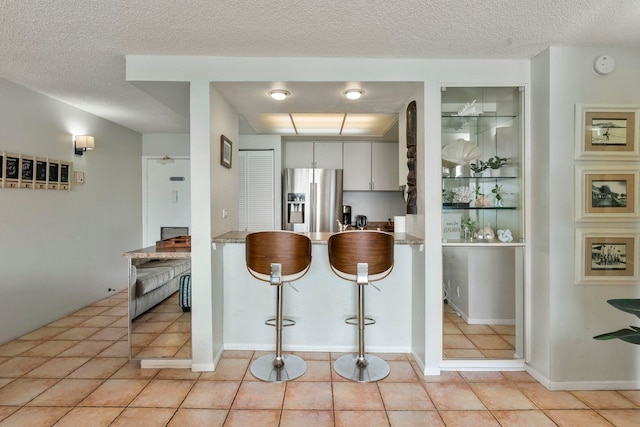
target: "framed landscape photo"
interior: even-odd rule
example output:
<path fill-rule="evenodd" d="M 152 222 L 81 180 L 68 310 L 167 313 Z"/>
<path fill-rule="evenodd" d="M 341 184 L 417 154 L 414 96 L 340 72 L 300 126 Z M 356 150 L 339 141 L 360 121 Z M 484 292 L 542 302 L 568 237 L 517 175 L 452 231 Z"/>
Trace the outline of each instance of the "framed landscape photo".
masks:
<path fill-rule="evenodd" d="M 639 240 L 640 235 L 636 229 L 589 229 L 577 228 L 576 232 L 575 251 L 575 280 L 577 284 L 614 284 L 618 285 L 629 284 L 633 285 L 638 284 L 639 280 L 638 268 Z"/>
<path fill-rule="evenodd" d="M 576 137 L 576 159 L 581 160 L 623 160 L 640 159 L 638 128 L 640 106 L 590 106 L 576 103 L 575 131 Z"/>
<path fill-rule="evenodd" d="M 232 141 L 223 135 L 221 135 L 221 165 L 222 165 L 228 168 L 232 168 Z"/>
<path fill-rule="evenodd" d="M 640 186 L 640 168 L 625 164 L 621 165 L 587 163 L 576 166 L 575 216 L 577 222 L 588 221 L 604 222 L 609 221 L 640 221 L 640 200 L 638 193 Z"/>

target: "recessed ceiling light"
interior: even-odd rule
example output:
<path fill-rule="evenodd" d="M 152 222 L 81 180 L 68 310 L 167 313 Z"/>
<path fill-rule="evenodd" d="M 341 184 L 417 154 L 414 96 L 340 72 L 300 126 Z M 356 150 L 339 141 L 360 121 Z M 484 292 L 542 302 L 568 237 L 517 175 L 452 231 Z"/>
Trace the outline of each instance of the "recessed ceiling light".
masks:
<path fill-rule="evenodd" d="M 347 98 L 352 100 L 356 100 L 360 98 L 364 93 L 364 90 L 358 89 L 349 89 L 344 93 Z"/>
<path fill-rule="evenodd" d="M 269 95 L 274 99 L 280 101 L 286 99 L 290 94 L 291 93 L 285 90 L 277 89 L 278 90 L 273 90 L 269 91 Z"/>

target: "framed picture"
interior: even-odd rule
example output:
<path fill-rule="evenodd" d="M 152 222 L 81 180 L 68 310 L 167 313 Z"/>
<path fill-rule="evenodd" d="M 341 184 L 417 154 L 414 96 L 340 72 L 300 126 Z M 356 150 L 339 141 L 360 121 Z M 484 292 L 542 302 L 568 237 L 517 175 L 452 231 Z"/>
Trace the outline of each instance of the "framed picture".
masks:
<path fill-rule="evenodd" d="M 575 181 L 576 185 L 575 198 L 575 215 L 576 221 L 594 221 L 598 222 L 611 221 L 640 221 L 640 200 L 638 193 L 640 186 L 640 168 L 625 164 L 619 165 L 587 163 L 575 166 Z"/>
<path fill-rule="evenodd" d="M 33 157 L 25 156 L 21 156 L 20 186 L 22 188 L 34 188 L 34 184 L 35 160 Z"/>
<path fill-rule="evenodd" d="M 228 168 L 232 168 L 232 141 L 223 135 L 221 135 L 221 165 L 222 165 Z"/>
<path fill-rule="evenodd" d="M 575 131 L 576 139 L 575 143 L 576 159 L 581 160 L 623 160 L 640 159 L 639 139 L 637 127 L 639 120 L 640 106 L 626 106 L 598 105 L 592 106 L 580 104 L 576 104 Z"/>
<path fill-rule="evenodd" d="M 639 283 L 638 260 L 640 235 L 636 229 L 589 229 L 577 228 L 576 232 L 575 251 L 575 280 L 577 284 L 597 284 L 634 285 Z"/>
<path fill-rule="evenodd" d="M 43 158 L 36 158 L 35 171 L 35 188 L 40 189 L 47 189 L 47 159 Z"/>
<path fill-rule="evenodd" d="M 47 189 L 51 189 L 56 190 L 58 189 L 59 181 L 59 162 L 54 160 L 48 160 L 48 180 Z"/>
<path fill-rule="evenodd" d="M 5 153 L 4 158 L 5 163 L 4 168 L 4 173 L 5 181 L 4 186 L 8 188 L 18 188 L 18 184 L 20 175 L 21 162 L 20 164 L 20 155 Z"/>

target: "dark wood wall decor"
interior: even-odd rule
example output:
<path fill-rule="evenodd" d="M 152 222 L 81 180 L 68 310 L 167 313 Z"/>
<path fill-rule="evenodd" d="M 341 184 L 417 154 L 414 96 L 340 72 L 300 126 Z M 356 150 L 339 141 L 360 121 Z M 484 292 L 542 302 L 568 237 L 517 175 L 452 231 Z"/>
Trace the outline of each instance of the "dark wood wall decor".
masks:
<path fill-rule="evenodd" d="M 407 190 L 406 213 L 409 214 L 417 214 L 417 181 L 416 177 L 417 159 L 417 122 L 416 101 L 412 101 L 407 107 L 406 116 L 406 132 L 407 160 L 408 171 L 407 180 Z"/>

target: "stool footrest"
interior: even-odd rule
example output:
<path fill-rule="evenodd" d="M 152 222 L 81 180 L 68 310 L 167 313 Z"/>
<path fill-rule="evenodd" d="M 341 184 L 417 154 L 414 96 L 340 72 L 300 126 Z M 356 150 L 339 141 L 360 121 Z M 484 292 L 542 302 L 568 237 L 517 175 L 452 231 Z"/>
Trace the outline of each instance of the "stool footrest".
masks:
<path fill-rule="evenodd" d="M 295 321 L 291 319 L 283 318 L 283 325 L 281 326 L 286 327 L 293 326 L 297 323 Z M 272 318 L 265 320 L 265 322 L 264 322 L 266 325 L 275 327 L 276 325 L 276 318 Z"/>
<path fill-rule="evenodd" d="M 353 316 L 346 319 L 345 318 L 345 323 L 356 326 L 358 325 L 357 316 Z M 375 319 L 365 316 L 365 325 L 372 325 L 376 323 Z"/>

